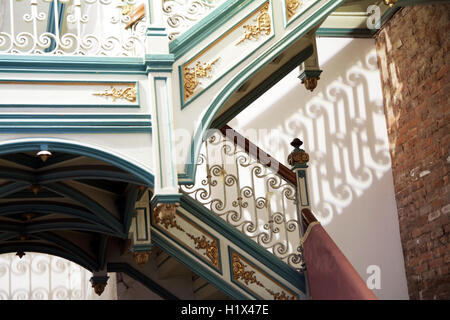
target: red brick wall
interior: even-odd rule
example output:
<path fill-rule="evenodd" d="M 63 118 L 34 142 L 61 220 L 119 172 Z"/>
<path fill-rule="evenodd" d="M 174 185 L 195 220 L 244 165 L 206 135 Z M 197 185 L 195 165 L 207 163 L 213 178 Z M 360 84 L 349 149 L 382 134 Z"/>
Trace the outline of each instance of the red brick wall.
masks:
<path fill-rule="evenodd" d="M 449 178 L 450 156 L 450 121 L 449 116 L 450 94 L 450 27 L 449 22 L 450 4 L 438 4 L 406 7 L 397 12 L 376 36 L 376 45 L 383 89 L 385 113 L 387 122 L 395 190 L 410 299 L 450 299 L 450 245 L 449 241 L 450 227 L 450 191 Z"/>

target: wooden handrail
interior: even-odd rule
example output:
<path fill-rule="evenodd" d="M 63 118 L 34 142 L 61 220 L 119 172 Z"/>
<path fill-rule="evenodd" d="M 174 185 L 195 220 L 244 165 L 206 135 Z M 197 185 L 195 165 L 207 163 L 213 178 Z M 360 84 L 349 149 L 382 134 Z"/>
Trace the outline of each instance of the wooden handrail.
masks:
<path fill-rule="evenodd" d="M 314 215 L 309 208 L 305 208 L 301 211 L 303 219 L 302 220 L 303 224 L 305 227 L 306 229 L 312 222 L 316 222 L 318 221 Z"/>
<path fill-rule="evenodd" d="M 125 29 L 128 29 L 140 20 L 144 18 L 145 16 L 145 8 L 144 4 L 141 4 L 135 8 L 129 15 L 130 19 L 130 22 L 126 25 Z"/>
<path fill-rule="evenodd" d="M 227 134 L 227 130 L 232 130 L 233 142 L 245 150 L 246 153 L 254 157 L 264 165 L 268 167 L 277 167 L 278 169 L 277 173 L 285 179 L 294 185 L 297 185 L 296 177 L 294 172 L 288 168 L 264 151 L 251 142 L 236 131 L 227 125 L 224 125 L 220 130 L 225 137 L 231 138 L 231 136 Z M 265 155 L 265 159 L 261 159 L 261 155 Z"/>

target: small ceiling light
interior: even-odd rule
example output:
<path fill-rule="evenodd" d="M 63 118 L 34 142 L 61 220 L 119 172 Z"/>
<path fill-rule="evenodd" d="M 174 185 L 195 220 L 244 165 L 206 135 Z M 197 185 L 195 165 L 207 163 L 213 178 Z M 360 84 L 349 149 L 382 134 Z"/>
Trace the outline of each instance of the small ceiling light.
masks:
<path fill-rule="evenodd" d="M 51 155 L 52 157 L 52 153 L 50 151 L 46 150 L 42 150 L 36 153 L 38 154 L 36 154 L 44 163 Z"/>

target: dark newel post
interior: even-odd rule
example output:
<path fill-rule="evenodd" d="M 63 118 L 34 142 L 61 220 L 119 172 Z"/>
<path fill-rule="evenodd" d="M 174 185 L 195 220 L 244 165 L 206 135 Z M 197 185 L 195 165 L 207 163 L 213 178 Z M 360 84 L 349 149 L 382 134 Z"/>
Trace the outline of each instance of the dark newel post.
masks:
<path fill-rule="evenodd" d="M 300 139 L 296 138 L 290 144 L 295 148 L 289 155 L 287 160 L 289 164 L 294 172 L 296 176 L 297 185 L 296 190 L 296 199 L 297 215 L 299 223 L 299 228 L 300 238 L 302 238 L 306 231 L 303 222 L 303 218 L 301 213 L 304 208 L 310 209 L 310 203 L 308 190 L 307 177 L 307 170 L 308 166 L 307 164 L 309 160 L 309 154 L 299 147 L 304 143 Z M 308 298 L 310 297 L 309 290 L 306 267 L 304 271 L 305 278 L 306 292 L 305 292 Z M 300 243 L 300 252 L 304 253 Z"/>

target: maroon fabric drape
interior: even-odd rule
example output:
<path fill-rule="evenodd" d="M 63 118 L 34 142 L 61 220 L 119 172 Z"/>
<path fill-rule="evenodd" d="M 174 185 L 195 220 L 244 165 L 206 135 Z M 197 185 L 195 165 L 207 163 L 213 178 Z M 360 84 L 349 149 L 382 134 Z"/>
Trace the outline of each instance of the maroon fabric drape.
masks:
<path fill-rule="evenodd" d="M 312 300 L 375 300 L 377 299 L 373 292 L 369 289 L 364 281 L 324 229 L 320 224 L 315 224 L 311 229 L 303 245 L 305 262 L 307 267 L 307 275 Z"/>

